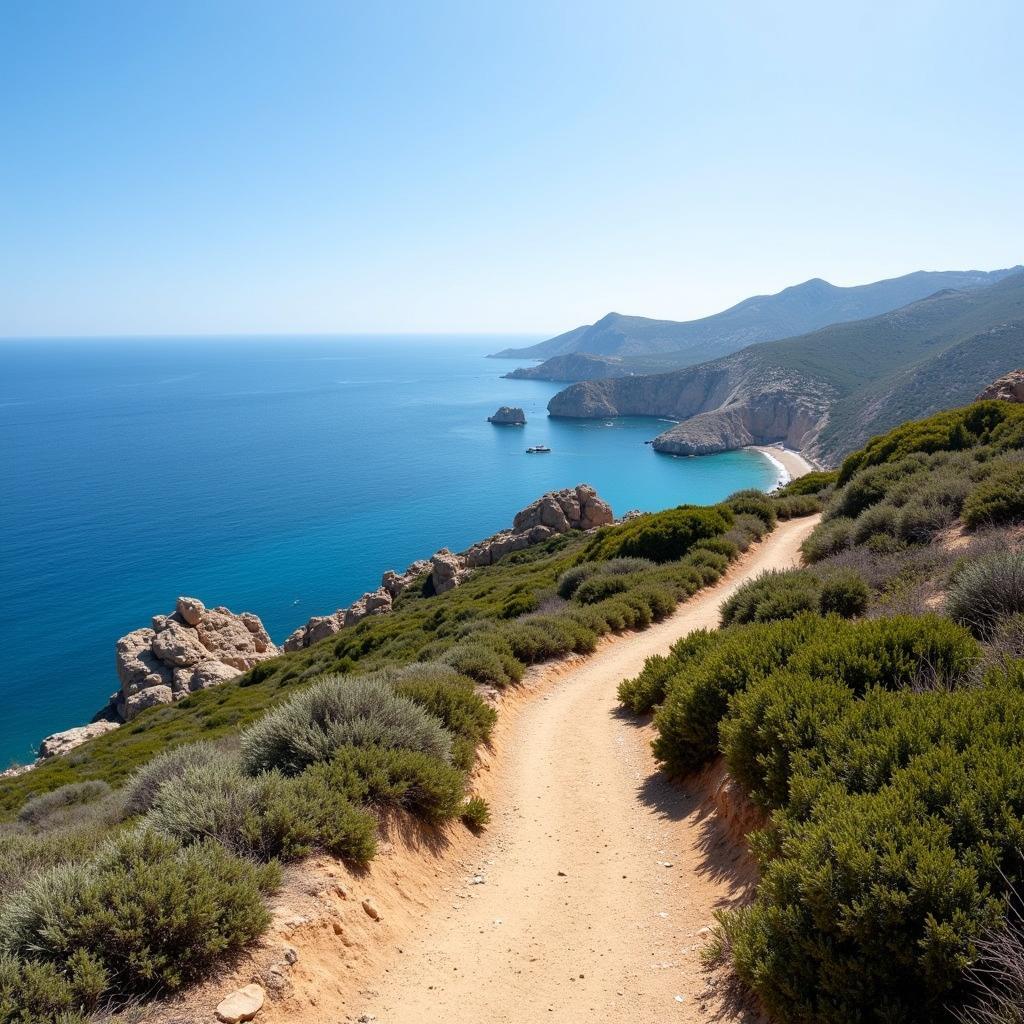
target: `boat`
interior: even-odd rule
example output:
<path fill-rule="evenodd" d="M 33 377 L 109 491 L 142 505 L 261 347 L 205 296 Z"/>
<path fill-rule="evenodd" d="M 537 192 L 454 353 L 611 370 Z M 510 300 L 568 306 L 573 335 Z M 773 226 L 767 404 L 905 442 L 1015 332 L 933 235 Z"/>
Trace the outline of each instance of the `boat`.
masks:
<path fill-rule="evenodd" d="M 551 453 L 551 448 L 542 444 L 528 447 L 525 452 L 531 454 L 536 453 Z"/>

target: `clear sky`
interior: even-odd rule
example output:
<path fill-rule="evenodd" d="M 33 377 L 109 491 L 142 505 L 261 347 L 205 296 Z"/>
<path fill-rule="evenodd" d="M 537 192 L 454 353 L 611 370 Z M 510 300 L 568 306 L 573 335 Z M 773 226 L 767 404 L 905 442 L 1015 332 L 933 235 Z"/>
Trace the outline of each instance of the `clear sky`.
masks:
<path fill-rule="evenodd" d="M 613 310 L 685 320 L 813 276 L 851 285 L 920 269 L 994 268 L 1024 262 L 1024 5 L 1017 0 L 855 2 L 646 2 L 439 0 L 419 3 L 292 0 L 5 0 L 0 6 L 0 335 L 247 332 L 480 331 L 555 333 Z"/>

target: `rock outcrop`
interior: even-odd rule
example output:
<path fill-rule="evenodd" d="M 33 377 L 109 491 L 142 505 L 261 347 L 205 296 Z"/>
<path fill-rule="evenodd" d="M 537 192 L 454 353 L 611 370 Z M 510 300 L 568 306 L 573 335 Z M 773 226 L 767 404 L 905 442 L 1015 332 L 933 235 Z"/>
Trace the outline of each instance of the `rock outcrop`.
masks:
<path fill-rule="evenodd" d="M 38 750 L 38 756 L 40 761 L 65 754 L 89 740 L 118 728 L 120 723 L 102 720 L 53 734 L 45 738 L 41 743 Z"/>
<path fill-rule="evenodd" d="M 194 692 L 229 680 L 259 663 L 280 653 L 257 616 L 247 612 L 236 614 L 225 607 L 207 608 L 197 598 L 179 597 L 173 614 L 153 616 L 151 627 L 136 630 L 122 637 L 116 644 L 116 665 L 121 688 L 116 697 L 116 712 L 125 721 L 130 721 L 144 709 L 161 704 L 169 704 Z"/>
<path fill-rule="evenodd" d="M 488 422 L 498 425 L 509 425 L 518 426 L 525 425 L 526 421 L 524 410 L 518 407 L 501 406 L 493 415 L 488 418 Z"/>
<path fill-rule="evenodd" d="M 630 375 L 632 371 L 619 357 L 594 355 L 583 351 L 569 354 L 554 356 L 534 367 L 520 367 L 504 375 L 508 379 L 535 379 L 559 382 L 573 382 Z"/>
<path fill-rule="evenodd" d="M 284 649 L 290 651 L 303 649 L 360 621 L 368 615 L 387 613 L 404 590 L 425 578 L 430 592 L 443 594 L 459 586 L 476 568 L 493 564 L 510 552 L 523 549 L 557 534 L 577 529 L 588 530 L 613 522 L 612 508 L 589 485 L 581 484 L 576 487 L 546 494 L 519 512 L 514 519 L 512 528 L 498 533 L 457 554 L 443 547 L 428 559 L 414 562 L 401 575 L 389 569 L 383 576 L 380 588 L 361 597 L 350 607 L 340 609 L 330 615 L 313 617 L 286 638 Z"/>
<path fill-rule="evenodd" d="M 1004 374 L 987 387 L 977 396 L 977 400 L 1003 400 L 1018 403 L 1024 402 L 1024 369 L 1016 369 Z"/>

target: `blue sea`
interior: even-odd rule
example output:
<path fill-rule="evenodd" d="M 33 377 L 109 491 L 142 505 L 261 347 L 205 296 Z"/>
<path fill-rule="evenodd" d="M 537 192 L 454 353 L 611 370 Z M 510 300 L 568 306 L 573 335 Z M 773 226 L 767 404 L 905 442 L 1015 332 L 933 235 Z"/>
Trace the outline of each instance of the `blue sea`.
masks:
<path fill-rule="evenodd" d="M 619 514 L 633 508 L 654 510 L 685 502 L 710 503 L 741 487 L 773 487 L 778 471 L 769 460 L 748 451 L 694 459 L 659 455 L 643 443 L 665 428 L 663 421 L 637 419 L 591 422 L 551 420 L 545 406 L 560 385 L 500 379 L 516 363 L 483 358 L 487 352 L 538 338 L 374 337 L 0 341 L 0 702 L 0 763 L 30 760 L 38 740 L 52 732 L 87 722 L 117 687 L 113 646 L 119 636 L 172 609 L 179 593 L 259 614 L 277 642 L 310 616 L 331 611 L 377 585 L 383 569 L 399 569 L 445 545 L 456 550 L 509 525 L 516 511 L 547 490 L 589 481 Z M 485 418 L 502 404 L 523 406 L 529 422 L 524 428 L 492 427 Z M 549 444 L 551 455 L 526 455 L 527 445 Z"/>

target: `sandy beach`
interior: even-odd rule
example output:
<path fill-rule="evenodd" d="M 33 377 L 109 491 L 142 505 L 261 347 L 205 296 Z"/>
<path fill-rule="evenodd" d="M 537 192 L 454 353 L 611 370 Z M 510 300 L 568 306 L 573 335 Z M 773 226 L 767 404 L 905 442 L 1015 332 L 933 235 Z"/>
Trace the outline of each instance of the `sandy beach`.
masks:
<path fill-rule="evenodd" d="M 778 466 L 780 471 L 778 485 L 781 486 L 796 478 L 815 470 L 817 467 L 799 453 L 782 447 L 750 445 L 747 449 L 759 452 Z"/>

